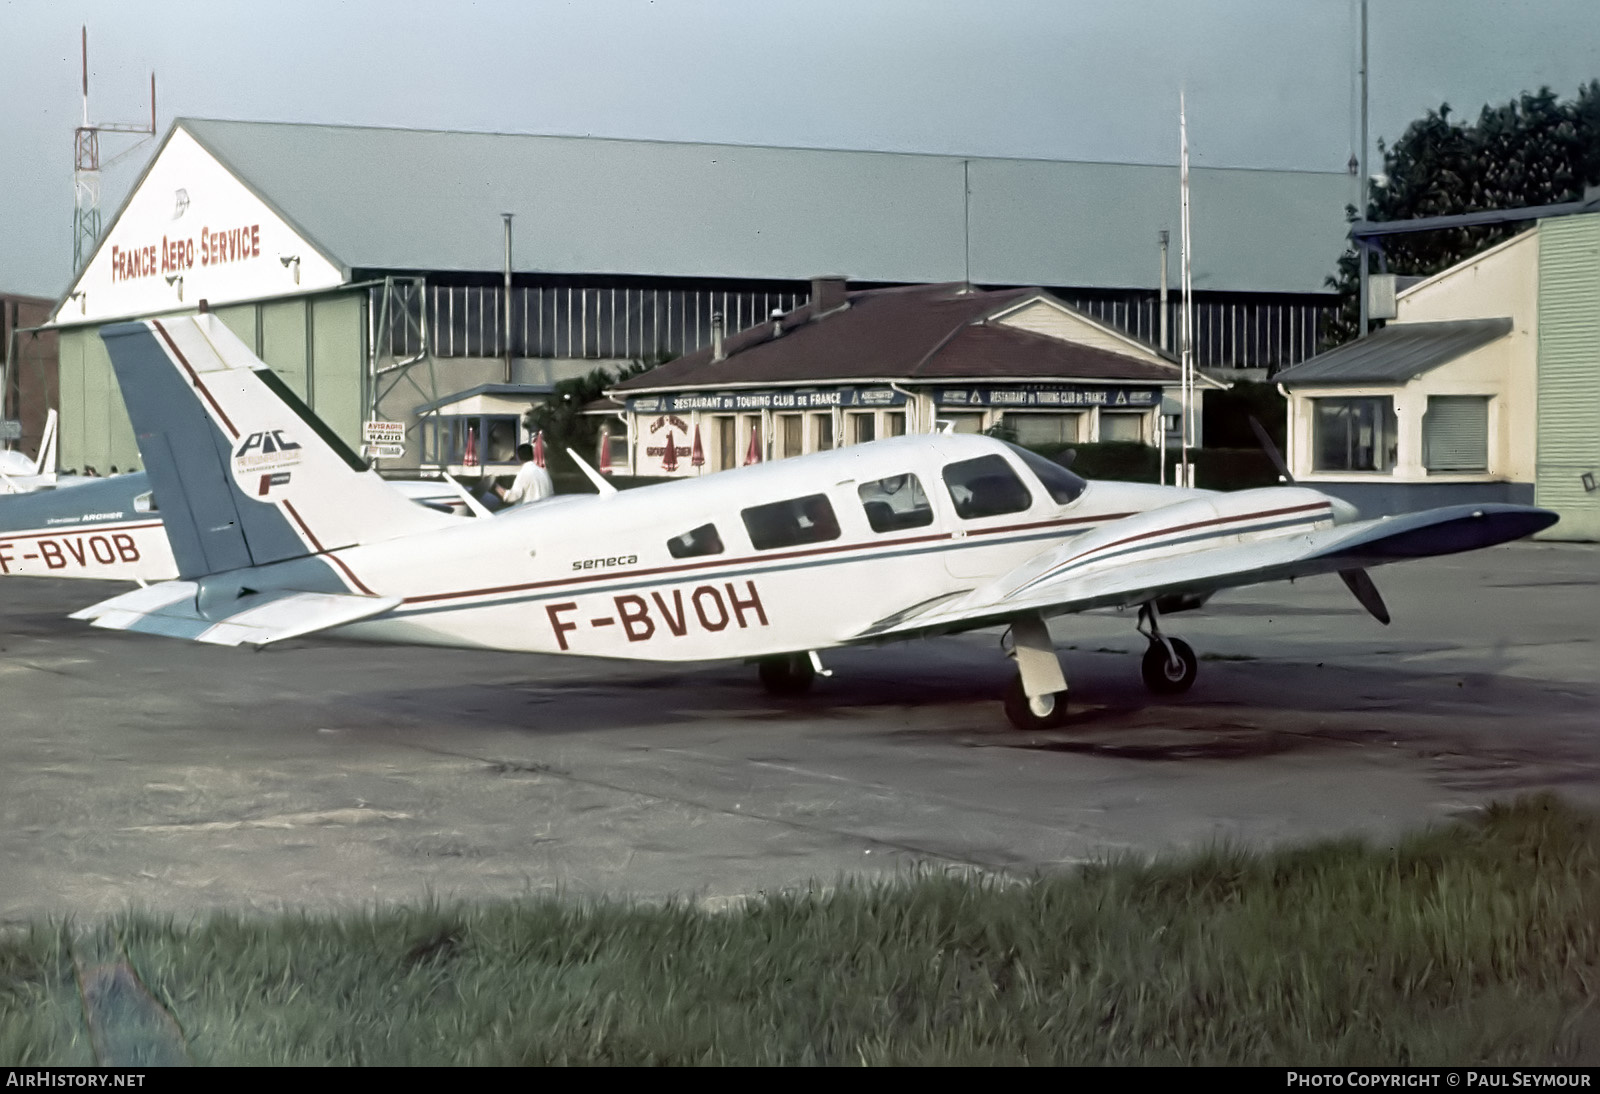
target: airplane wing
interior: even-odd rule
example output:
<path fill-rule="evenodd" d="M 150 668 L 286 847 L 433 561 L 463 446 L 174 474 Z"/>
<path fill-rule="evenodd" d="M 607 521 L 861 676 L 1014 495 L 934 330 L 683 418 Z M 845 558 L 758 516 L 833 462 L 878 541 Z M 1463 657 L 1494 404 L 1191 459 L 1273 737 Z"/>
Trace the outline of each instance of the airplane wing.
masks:
<path fill-rule="evenodd" d="M 385 612 L 401 603 L 401 598 L 275 590 L 247 594 L 227 603 L 225 611 L 210 610 L 202 614 L 197 605 L 198 584 L 190 581 L 170 581 L 130 591 L 72 614 L 72 619 L 89 620 L 96 627 L 147 633 L 228 646 L 247 644 L 262 646 L 364 619 Z"/>
<path fill-rule="evenodd" d="M 1113 525 L 1091 543 L 1069 542 L 1035 557 L 1003 577 L 965 595 L 919 605 L 877 621 L 853 638 L 859 642 L 952 632 L 1005 623 L 1029 614 L 1049 616 L 1100 608 L 1135 605 L 1170 596 L 1203 595 L 1222 589 L 1321 573 L 1357 571 L 1373 565 L 1475 549 L 1520 538 L 1555 524 L 1557 514 L 1527 506 L 1487 504 L 1456 506 L 1325 527 L 1308 532 L 1185 551 L 1170 543 L 1146 547 L 1136 542 L 1145 536 L 1118 538 Z"/>

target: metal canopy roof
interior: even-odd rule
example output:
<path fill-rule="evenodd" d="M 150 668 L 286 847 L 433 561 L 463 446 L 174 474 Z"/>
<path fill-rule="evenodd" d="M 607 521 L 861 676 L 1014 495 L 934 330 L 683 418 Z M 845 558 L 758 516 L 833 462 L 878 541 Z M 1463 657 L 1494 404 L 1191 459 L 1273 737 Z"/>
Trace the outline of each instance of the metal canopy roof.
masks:
<path fill-rule="evenodd" d="M 1179 227 L 1177 167 L 589 138 L 181 119 L 180 125 L 346 270 L 498 271 L 503 263 L 501 212 L 515 212 L 515 266 L 521 272 L 801 280 L 829 271 L 860 281 L 940 283 L 965 278 L 963 187 L 970 182 L 970 277 L 974 283 L 1152 289 L 1159 280 L 1158 230 Z M 1345 242 L 1351 182 L 1343 173 L 1203 168 L 1191 169 L 1195 289 L 1322 294 Z"/>
<path fill-rule="evenodd" d="M 417 414 L 424 414 L 432 410 L 458 403 L 479 395 L 494 395 L 515 398 L 551 395 L 554 390 L 554 384 L 530 384 L 486 383 L 462 391 L 449 394 L 417 406 L 413 412 Z"/>
<path fill-rule="evenodd" d="M 1377 333 L 1322 354 L 1276 374 L 1274 381 L 1286 385 L 1402 384 L 1511 332 L 1512 318 L 1495 318 L 1392 324 Z"/>

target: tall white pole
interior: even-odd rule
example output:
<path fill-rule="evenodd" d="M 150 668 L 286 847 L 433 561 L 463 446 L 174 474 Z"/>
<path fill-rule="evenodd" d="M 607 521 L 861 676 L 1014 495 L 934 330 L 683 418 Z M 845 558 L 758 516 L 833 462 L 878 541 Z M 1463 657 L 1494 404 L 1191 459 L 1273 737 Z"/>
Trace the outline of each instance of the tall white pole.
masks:
<path fill-rule="evenodd" d="M 1359 190 L 1358 219 L 1364 222 L 1368 216 L 1370 168 L 1368 158 L 1368 0 L 1361 0 L 1360 11 L 1360 92 L 1361 102 L 1360 125 L 1360 147 L 1358 156 Z M 1368 294 L 1370 259 L 1366 242 L 1362 240 L 1358 246 L 1359 268 L 1359 324 L 1358 337 L 1365 338 L 1369 331 L 1369 307 Z"/>
<path fill-rule="evenodd" d="M 1181 471 L 1180 485 L 1193 487 L 1193 476 L 1188 454 L 1192 441 L 1193 333 L 1189 160 L 1184 92 L 1180 89 L 1180 158 L 1182 295 L 1184 309 L 1181 330 L 1182 401 Z"/>

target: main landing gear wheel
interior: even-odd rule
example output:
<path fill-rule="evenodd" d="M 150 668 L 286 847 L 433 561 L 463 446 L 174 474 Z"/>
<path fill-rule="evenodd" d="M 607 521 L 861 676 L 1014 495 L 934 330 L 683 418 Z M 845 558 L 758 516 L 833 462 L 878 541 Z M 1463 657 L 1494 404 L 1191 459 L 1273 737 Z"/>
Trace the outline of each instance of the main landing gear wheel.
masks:
<path fill-rule="evenodd" d="M 809 690 L 817 674 L 808 654 L 789 654 L 761 659 L 758 668 L 758 676 L 768 694 L 779 696 L 793 696 L 803 694 Z"/>
<path fill-rule="evenodd" d="M 1198 662 L 1193 650 L 1184 640 L 1164 636 L 1160 629 L 1158 612 L 1153 601 L 1141 606 L 1136 627 L 1148 639 L 1149 644 L 1141 663 L 1142 676 L 1148 689 L 1157 694 L 1177 694 L 1189 690 L 1197 676 Z"/>
<path fill-rule="evenodd" d="M 1020 672 L 1008 686 L 1002 699 L 1005 715 L 1015 729 L 1027 732 L 1047 730 L 1064 725 L 1068 718 L 1068 694 L 1065 690 L 1030 700 L 1024 691 Z M 1045 708 L 1045 714 L 1038 713 L 1039 706 Z"/>
<path fill-rule="evenodd" d="M 1158 694 L 1177 694 L 1188 690 L 1196 678 L 1198 666 L 1196 655 L 1189 644 L 1178 638 L 1165 638 L 1151 641 L 1142 659 L 1141 668 L 1143 678 L 1148 690 Z"/>

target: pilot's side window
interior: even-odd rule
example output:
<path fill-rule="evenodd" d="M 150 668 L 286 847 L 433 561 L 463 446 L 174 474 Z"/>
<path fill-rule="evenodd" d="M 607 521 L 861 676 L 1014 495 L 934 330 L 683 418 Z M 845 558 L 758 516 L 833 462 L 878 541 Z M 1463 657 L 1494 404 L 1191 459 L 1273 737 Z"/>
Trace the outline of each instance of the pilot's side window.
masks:
<path fill-rule="evenodd" d="M 860 484 L 858 494 L 870 525 L 875 532 L 886 532 L 926 526 L 933 522 L 933 513 L 928 499 L 917 477 L 909 473 Z"/>
<path fill-rule="evenodd" d="M 1010 445 L 1017 457 L 1035 474 L 1055 502 L 1061 505 L 1068 505 L 1081 495 L 1088 485 L 1086 481 L 1060 464 L 1045 458 L 1033 452 L 1015 445 Z"/>
<path fill-rule="evenodd" d="M 944 468 L 943 477 L 958 516 L 964 519 L 973 519 L 1024 511 L 1032 506 L 1032 495 L 1006 460 L 997 454 L 951 463 Z"/>
<path fill-rule="evenodd" d="M 763 550 L 832 540 L 840 537 L 840 529 L 828 498 L 822 493 L 744 509 L 741 515 L 754 547 Z"/>
<path fill-rule="evenodd" d="M 673 558 L 685 558 L 721 554 L 724 550 L 724 546 L 713 524 L 705 524 L 668 540 L 668 550 Z"/>

